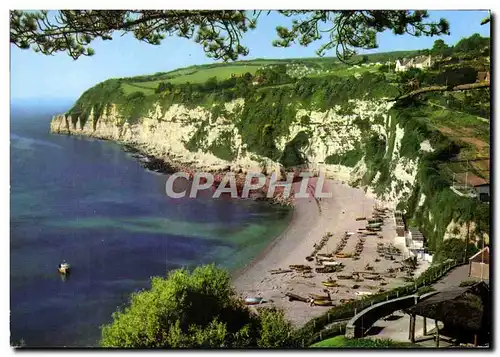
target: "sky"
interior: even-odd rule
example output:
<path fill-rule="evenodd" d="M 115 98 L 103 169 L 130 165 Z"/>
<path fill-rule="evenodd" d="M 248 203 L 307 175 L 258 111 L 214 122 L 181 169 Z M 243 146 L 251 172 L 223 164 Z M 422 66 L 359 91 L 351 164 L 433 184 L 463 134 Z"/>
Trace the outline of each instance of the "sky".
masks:
<path fill-rule="evenodd" d="M 123 77 L 169 71 L 178 68 L 198 64 L 203 64 L 216 62 L 206 56 L 201 46 L 189 40 L 175 37 L 167 37 L 158 47 L 138 41 L 131 35 L 117 36 L 111 41 L 96 40 L 90 44 L 95 51 L 95 55 L 91 57 L 81 57 L 76 61 L 65 53 L 59 53 L 52 56 L 46 56 L 30 50 L 22 50 L 10 44 L 11 100 L 75 100 L 87 89 L 100 82 L 113 77 Z M 397 36 L 387 31 L 377 36 L 379 48 L 365 52 L 369 53 L 431 48 L 436 39 L 441 38 L 448 44 L 453 45 L 462 38 L 476 33 L 490 37 L 490 25 L 481 26 L 479 22 L 487 16 L 487 11 L 476 11 L 457 10 L 453 11 L 429 11 L 431 20 L 448 19 L 451 35 L 438 37 L 413 37 L 409 35 Z M 242 59 L 269 58 L 295 58 L 316 56 L 315 52 L 319 47 L 320 43 L 313 43 L 306 47 L 297 45 L 287 48 L 277 48 L 272 46 L 272 41 L 277 38 L 275 29 L 277 25 L 288 25 L 290 20 L 274 12 L 269 15 L 260 17 L 256 29 L 245 34 L 242 43 L 249 48 L 250 54 Z"/>

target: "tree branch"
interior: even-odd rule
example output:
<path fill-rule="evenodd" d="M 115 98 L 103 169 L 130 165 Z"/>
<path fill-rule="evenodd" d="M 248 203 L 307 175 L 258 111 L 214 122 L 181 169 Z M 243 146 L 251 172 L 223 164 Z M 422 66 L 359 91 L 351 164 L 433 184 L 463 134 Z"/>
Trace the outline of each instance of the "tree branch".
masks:
<path fill-rule="evenodd" d="M 484 82 L 463 84 L 452 87 L 450 86 L 433 86 L 422 88 L 400 96 L 387 100 L 390 101 L 398 101 L 410 98 L 419 95 L 423 93 L 432 92 L 458 91 L 469 90 L 473 90 L 483 88 L 490 88 L 490 82 Z"/>

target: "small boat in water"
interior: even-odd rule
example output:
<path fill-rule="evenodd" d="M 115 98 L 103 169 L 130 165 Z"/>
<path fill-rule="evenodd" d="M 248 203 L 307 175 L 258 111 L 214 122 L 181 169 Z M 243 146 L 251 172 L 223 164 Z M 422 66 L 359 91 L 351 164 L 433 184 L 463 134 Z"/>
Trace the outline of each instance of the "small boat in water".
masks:
<path fill-rule="evenodd" d="M 63 262 L 59 264 L 58 268 L 58 272 L 61 274 L 65 274 L 66 275 L 70 273 L 70 269 L 71 269 L 70 265 L 64 261 Z"/>

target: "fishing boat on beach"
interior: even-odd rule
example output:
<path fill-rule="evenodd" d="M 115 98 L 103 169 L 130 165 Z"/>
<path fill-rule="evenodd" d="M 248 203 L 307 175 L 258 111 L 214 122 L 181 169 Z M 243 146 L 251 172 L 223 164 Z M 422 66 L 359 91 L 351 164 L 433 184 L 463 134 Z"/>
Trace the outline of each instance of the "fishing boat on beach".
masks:
<path fill-rule="evenodd" d="M 377 228 L 382 227 L 383 223 L 381 222 L 373 222 L 375 223 L 370 223 L 366 225 L 367 230 L 369 228 Z"/>
<path fill-rule="evenodd" d="M 358 296 L 362 296 L 373 295 L 373 292 L 361 291 L 357 291 L 356 294 Z"/>
<path fill-rule="evenodd" d="M 325 289 L 328 294 L 326 295 L 321 295 L 313 294 L 309 294 L 310 297 L 316 300 L 331 300 L 331 297 L 328 291 L 328 290 Z"/>
<path fill-rule="evenodd" d="M 322 282 L 322 284 L 326 287 L 336 287 L 337 285 L 337 284 L 336 280 L 334 280 L 330 278 L 327 280 Z"/>
<path fill-rule="evenodd" d="M 332 301 L 330 300 L 321 300 L 313 299 L 313 301 L 311 303 L 312 307 L 313 305 L 320 306 L 332 306 L 334 305 Z"/>
<path fill-rule="evenodd" d="M 263 303 L 263 298 L 261 297 L 248 297 L 244 299 L 246 300 L 245 301 L 246 305 L 255 305 Z"/>
<path fill-rule="evenodd" d="M 325 266 L 343 266 L 343 263 L 335 261 L 322 261 L 322 264 Z"/>

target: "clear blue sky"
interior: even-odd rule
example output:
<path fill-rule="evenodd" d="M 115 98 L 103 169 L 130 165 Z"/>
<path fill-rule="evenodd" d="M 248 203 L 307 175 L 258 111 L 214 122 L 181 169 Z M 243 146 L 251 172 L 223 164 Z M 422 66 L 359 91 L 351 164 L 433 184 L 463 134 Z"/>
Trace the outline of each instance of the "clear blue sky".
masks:
<path fill-rule="evenodd" d="M 129 35 L 121 37 L 115 36 L 114 40 L 105 42 L 95 41 L 90 45 L 97 53 L 92 57 L 82 57 L 75 61 L 65 53 L 60 53 L 53 56 L 45 56 L 29 50 L 21 50 L 11 44 L 11 99 L 77 99 L 82 92 L 97 83 L 112 77 L 122 77 L 166 71 L 195 64 L 202 64 L 215 62 L 206 57 L 200 45 L 185 39 L 171 37 L 164 40 L 159 47 L 140 42 Z M 250 50 L 250 55 L 243 59 L 264 58 L 291 58 L 315 56 L 315 51 L 319 46 L 318 42 L 305 47 L 295 45 L 289 48 L 274 48 L 271 41 L 276 38 L 275 29 L 276 25 L 288 25 L 289 20 L 274 13 L 260 18 L 256 29 L 245 34 L 243 42 Z M 436 20 L 443 17 L 449 20 L 451 35 L 441 37 L 449 44 L 454 44 L 463 37 L 467 37 L 477 32 L 484 36 L 490 36 L 489 25 L 480 26 L 480 21 L 487 16 L 487 11 L 457 11 L 430 11 L 431 19 Z M 396 36 L 389 32 L 378 34 L 379 49 L 369 52 L 381 52 L 430 48 L 437 37 L 424 37 L 416 38 L 408 35 Z"/>

